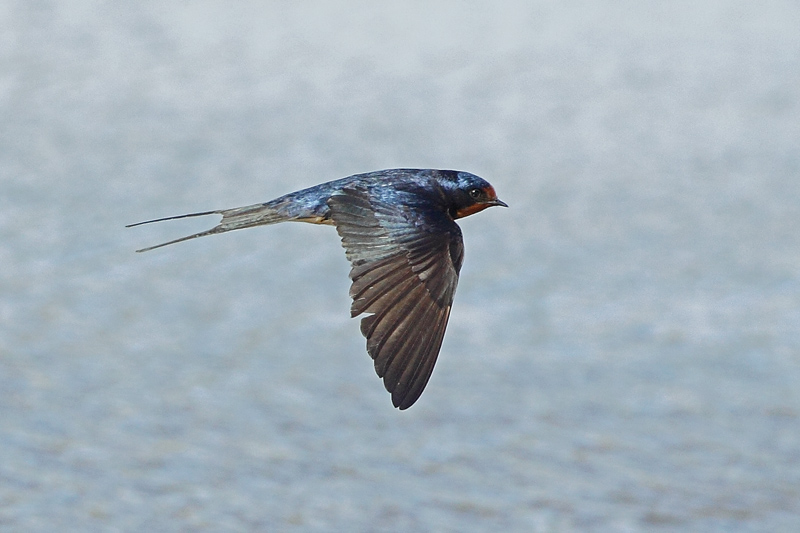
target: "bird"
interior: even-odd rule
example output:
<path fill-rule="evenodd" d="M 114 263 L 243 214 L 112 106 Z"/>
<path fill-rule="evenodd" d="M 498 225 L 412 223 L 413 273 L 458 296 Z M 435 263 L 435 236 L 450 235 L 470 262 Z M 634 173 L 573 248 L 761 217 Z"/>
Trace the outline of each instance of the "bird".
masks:
<path fill-rule="evenodd" d="M 293 221 L 335 226 L 350 264 L 351 319 L 361 315 L 360 330 L 366 340 L 366 349 L 396 408 L 404 411 L 416 402 L 428 383 L 443 342 L 464 256 L 462 232 L 455 220 L 471 215 L 493 206 L 509 207 L 497 195 L 492 185 L 479 176 L 464 171 L 398 168 L 357 174 L 290 193 L 267 202 L 235 208 L 200 212 L 154 219 L 125 226 L 131 227 L 169 220 L 210 215 L 223 215 L 219 224 L 211 229 L 138 250 L 144 252 L 192 239 L 250 227 Z"/>

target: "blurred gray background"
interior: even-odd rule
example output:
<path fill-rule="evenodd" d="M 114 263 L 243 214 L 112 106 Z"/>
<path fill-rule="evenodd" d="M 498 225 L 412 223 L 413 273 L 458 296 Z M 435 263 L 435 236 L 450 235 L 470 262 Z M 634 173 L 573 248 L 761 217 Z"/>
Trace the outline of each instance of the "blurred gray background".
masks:
<path fill-rule="evenodd" d="M 133 2 L 9 1 L 0 8 L 0 531 L 529 531 L 534 532 L 743 531 L 796 532 L 800 527 L 800 9 L 796 1 L 556 2 Z M 467 258 L 438 366 L 422 399 L 406 413 L 395 410 L 374 371 L 356 321 L 349 319 L 348 265 L 333 228 L 290 223 L 206 238 L 142 254 L 133 250 L 213 226 L 215 216 L 125 230 L 124 225 L 155 217 L 250 204 L 353 173 L 400 166 L 462 169 L 485 176 L 510 205 L 463 220 Z"/>

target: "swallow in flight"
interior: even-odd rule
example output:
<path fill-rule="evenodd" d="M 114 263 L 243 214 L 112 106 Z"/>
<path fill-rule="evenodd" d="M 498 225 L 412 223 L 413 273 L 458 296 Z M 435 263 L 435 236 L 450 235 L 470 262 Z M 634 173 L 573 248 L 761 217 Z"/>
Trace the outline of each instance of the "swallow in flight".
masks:
<path fill-rule="evenodd" d="M 351 266 L 351 317 L 366 314 L 359 328 L 367 341 L 367 351 L 374 361 L 375 369 L 392 398 L 393 405 L 402 410 L 411 406 L 421 395 L 430 377 L 442 343 L 456 289 L 464 251 L 461 229 L 454 221 L 492 206 L 508 206 L 497 197 L 493 187 L 485 180 L 468 172 L 428 169 L 391 169 L 350 176 L 284 195 L 269 202 L 229 209 L 179 215 L 132 224 L 127 227 L 167 220 L 216 214 L 222 215 L 221 222 L 212 229 L 136 251 L 142 252 L 194 238 L 250 227 L 288 221 L 335 225 Z"/>

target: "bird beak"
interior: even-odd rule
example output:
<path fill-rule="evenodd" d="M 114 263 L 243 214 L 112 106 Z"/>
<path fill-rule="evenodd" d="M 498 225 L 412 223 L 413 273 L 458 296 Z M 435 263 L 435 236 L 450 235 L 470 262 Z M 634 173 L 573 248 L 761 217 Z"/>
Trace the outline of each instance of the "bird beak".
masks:
<path fill-rule="evenodd" d="M 489 203 L 490 206 L 497 206 L 508 207 L 508 205 L 504 202 L 496 198 L 492 200 Z"/>

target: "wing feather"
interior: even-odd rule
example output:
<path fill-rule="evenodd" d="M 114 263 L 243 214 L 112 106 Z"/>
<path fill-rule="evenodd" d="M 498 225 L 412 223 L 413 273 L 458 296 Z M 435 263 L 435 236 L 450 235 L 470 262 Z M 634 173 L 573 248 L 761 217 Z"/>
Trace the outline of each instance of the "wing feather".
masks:
<path fill-rule="evenodd" d="M 376 364 L 376 371 L 380 377 L 386 377 L 386 370 L 396 363 L 402 365 L 410 355 L 404 348 L 407 337 L 416 329 L 421 329 L 417 320 L 420 314 L 420 310 L 426 306 L 418 304 L 424 290 L 418 283 L 412 286 L 397 299 L 392 307 L 388 307 L 377 315 L 368 343 L 372 350 L 367 350 L 372 354 Z"/>
<path fill-rule="evenodd" d="M 328 202 L 331 212 L 331 219 L 336 226 L 351 265 L 351 316 L 370 313 L 361 320 L 361 331 L 367 340 L 367 350 L 374 361 L 376 373 L 383 378 L 385 387 L 392 395 L 393 404 L 401 409 L 409 408 L 421 395 L 431 375 L 443 340 L 458 279 L 463 248 L 460 230 L 444 211 L 435 209 L 409 209 L 402 207 L 407 204 L 385 195 L 385 189 L 374 190 L 352 187 L 333 195 Z"/>
<path fill-rule="evenodd" d="M 351 313 L 353 317 L 365 312 L 373 312 L 369 309 L 374 307 L 375 302 L 408 277 L 407 266 L 402 260 L 393 262 L 383 261 L 370 270 L 362 265 L 353 268 L 354 274 L 350 274 L 353 281 L 350 292 L 353 303 L 351 307 Z M 372 266 L 367 263 L 367 267 Z"/>

